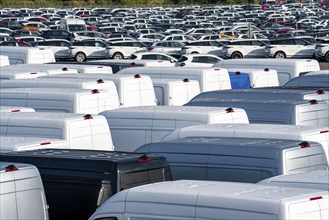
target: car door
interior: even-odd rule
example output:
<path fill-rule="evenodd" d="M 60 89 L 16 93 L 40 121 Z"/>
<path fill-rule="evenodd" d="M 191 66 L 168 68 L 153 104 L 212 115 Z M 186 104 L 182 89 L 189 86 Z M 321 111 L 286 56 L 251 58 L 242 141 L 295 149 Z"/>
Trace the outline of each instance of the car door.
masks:
<path fill-rule="evenodd" d="M 248 54 L 249 55 L 244 57 L 253 57 L 264 58 L 265 56 L 265 43 L 262 42 L 257 40 L 248 41 L 250 42 L 250 45 L 247 46 L 247 49 L 249 49 Z"/>
<path fill-rule="evenodd" d="M 304 40 L 300 39 L 295 39 L 295 42 L 297 46 L 298 52 L 297 50 L 296 55 L 297 57 L 312 58 L 315 51 L 315 45 L 311 44 Z"/>
<path fill-rule="evenodd" d="M 128 56 L 133 53 L 142 51 L 146 51 L 147 49 L 144 45 L 139 42 L 132 42 L 131 45 L 130 51 L 126 51 L 128 52 Z"/>
<path fill-rule="evenodd" d="M 107 45 L 104 43 L 100 41 L 95 41 L 94 44 L 95 48 L 94 46 L 94 52 L 93 54 L 94 58 L 106 58 L 106 54 L 105 50 Z"/>

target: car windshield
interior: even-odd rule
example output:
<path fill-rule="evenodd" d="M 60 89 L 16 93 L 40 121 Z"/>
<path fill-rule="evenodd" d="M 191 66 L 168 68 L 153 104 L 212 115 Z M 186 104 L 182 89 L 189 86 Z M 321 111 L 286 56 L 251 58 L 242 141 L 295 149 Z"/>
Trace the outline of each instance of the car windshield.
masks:
<path fill-rule="evenodd" d="M 85 31 L 86 29 L 85 25 L 68 25 L 69 30 L 72 31 Z"/>

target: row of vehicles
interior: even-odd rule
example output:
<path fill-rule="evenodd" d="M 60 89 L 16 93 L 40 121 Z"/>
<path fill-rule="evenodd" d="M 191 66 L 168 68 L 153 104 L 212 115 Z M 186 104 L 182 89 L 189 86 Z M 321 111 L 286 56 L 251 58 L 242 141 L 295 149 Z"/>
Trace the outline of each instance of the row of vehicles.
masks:
<path fill-rule="evenodd" d="M 293 3 L 281 5 L 271 5 L 265 8 L 260 5 L 241 5 L 205 7 L 137 9 L 111 9 L 107 8 L 97 9 L 74 8 L 72 12 L 62 9 L 51 9 L 25 10 L 3 9 L 2 21 L 18 22 L 22 27 L 16 29 L 4 23 L 0 29 L 3 41 L 1 45 L 21 46 L 52 47 L 57 59 L 73 59 L 80 62 L 90 59 L 108 58 L 115 59 L 124 59 L 138 51 L 146 51 L 159 52 L 179 58 L 185 54 L 208 53 L 224 58 L 260 57 L 289 58 L 316 58 L 320 60 L 329 60 L 328 45 L 328 13 L 326 7 L 319 3 Z M 39 30 L 24 28 L 24 21 L 37 22 L 47 26 L 47 30 L 43 29 Z M 303 28 L 304 26 L 312 27 L 312 30 Z"/>
<path fill-rule="evenodd" d="M 278 23 L 283 15 L 290 25 L 313 34 L 325 32 L 326 23 L 304 20 L 314 16 L 325 20 L 326 8 L 321 3 L 276 5 L 272 1 L 270 5 L 243 5 L 177 8 L 120 9 L 96 8 L 91 9 L 77 8 L 66 10 L 52 8 L 28 9 L 4 9 L 0 11 L 6 17 L 22 18 L 22 25 L 33 14 L 42 17 L 42 23 L 53 30 L 46 30 L 42 34 L 53 38 L 36 40 L 39 36 L 28 36 L 36 39 L 24 44 L 24 36 L 14 42 L 4 40 L 0 53 L 0 219 L 88 220 L 153 220 L 282 219 L 293 220 L 308 219 L 327 220 L 329 216 L 329 78 L 328 70 L 320 70 L 319 62 L 308 55 L 298 54 L 309 59 L 283 59 L 263 58 L 268 54 L 277 54 L 276 58 L 288 58 L 291 45 L 284 41 L 289 38 L 303 43 L 304 50 L 312 46 L 307 36 L 282 37 L 284 30 L 275 31 L 276 39 L 260 39 L 256 29 L 250 32 L 250 23 Z M 229 23 L 229 31 L 212 31 Z M 66 42 L 67 46 L 46 45 L 50 42 Z M 114 27 L 116 23 L 125 25 L 125 32 Z M 149 33 L 166 38 L 147 38 Z M 61 58 L 73 61 L 58 62 Z M 313 27 L 312 32 L 304 25 Z M 184 40 L 174 39 L 183 36 Z M 239 27 L 240 31 L 230 29 Z M 66 55 L 58 56 L 63 51 Z M 68 38 L 61 37 L 60 32 Z"/>
<path fill-rule="evenodd" d="M 0 183 L 2 188 L 0 197 L 2 205 L 0 214 L 2 219 L 17 219 L 19 215 L 31 219 L 75 219 L 110 220 L 136 219 L 216 219 L 212 213 L 243 219 L 246 211 L 251 218 L 290 219 L 325 219 L 329 216 L 328 203 L 328 151 L 329 147 L 328 116 L 328 71 L 320 71 L 317 60 L 241 59 L 220 60 L 213 68 L 191 68 L 156 66 L 152 67 L 140 67 L 129 64 L 113 74 L 111 60 L 76 63 L 27 64 L 5 65 L 1 67 L 1 82 Z M 153 95 L 166 93 L 171 97 L 161 96 L 173 102 L 162 102 L 160 96 Z M 168 87 L 170 82 L 179 82 L 178 86 Z M 120 95 L 116 101 L 112 98 L 115 91 Z M 115 108 L 109 107 L 109 103 L 117 102 Z M 195 86 L 200 90 L 190 93 Z M 109 63 L 101 67 L 98 62 Z M 170 206 L 170 212 L 163 209 Z M 193 203 L 189 201 L 195 196 Z"/>

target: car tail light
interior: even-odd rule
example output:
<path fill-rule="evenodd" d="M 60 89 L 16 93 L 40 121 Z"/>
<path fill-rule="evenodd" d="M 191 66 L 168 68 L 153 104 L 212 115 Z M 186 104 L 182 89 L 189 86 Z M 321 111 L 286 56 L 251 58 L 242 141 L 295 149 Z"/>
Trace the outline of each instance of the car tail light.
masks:
<path fill-rule="evenodd" d="M 321 95 L 325 94 L 324 90 L 318 90 L 317 93 L 319 95 Z"/>
<path fill-rule="evenodd" d="M 98 94 L 99 92 L 99 90 L 98 89 L 94 89 L 90 92 L 93 94 Z"/>
<path fill-rule="evenodd" d="M 20 110 L 18 109 L 15 109 L 11 110 L 11 112 L 20 112 Z"/>
<path fill-rule="evenodd" d="M 228 108 L 224 111 L 226 111 L 226 113 L 233 113 L 234 111 L 234 109 L 232 108 Z"/>
<path fill-rule="evenodd" d="M 142 77 L 138 74 L 136 74 L 135 73 L 134 78 L 140 78 Z"/>
<path fill-rule="evenodd" d="M 96 81 L 97 83 L 98 84 L 104 83 L 104 80 L 103 79 L 99 79 Z"/>
<path fill-rule="evenodd" d="M 319 197 L 314 197 L 310 198 L 310 201 L 321 199 L 324 197 L 320 196 L 317 196 Z"/>
<path fill-rule="evenodd" d="M 92 115 L 88 114 L 87 114 L 82 117 L 84 117 L 84 121 L 85 120 L 93 119 Z"/>
<path fill-rule="evenodd" d="M 190 79 L 187 78 L 183 79 L 183 82 L 189 82 L 189 80 Z"/>
<path fill-rule="evenodd" d="M 151 51 L 155 48 L 152 47 L 147 48 L 148 51 Z"/>
<path fill-rule="evenodd" d="M 328 133 L 329 131 L 329 130 L 322 130 L 324 131 L 320 131 L 320 133 Z"/>
<path fill-rule="evenodd" d="M 44 142 L 40 143 L 40 145 L 48 145 L 52 143 L 50 142 Z"/>
<path fill-rule="evenodd" d="M 311 100 L 308 102 L 312 105 L 318 104 L 317 100 Z"/>

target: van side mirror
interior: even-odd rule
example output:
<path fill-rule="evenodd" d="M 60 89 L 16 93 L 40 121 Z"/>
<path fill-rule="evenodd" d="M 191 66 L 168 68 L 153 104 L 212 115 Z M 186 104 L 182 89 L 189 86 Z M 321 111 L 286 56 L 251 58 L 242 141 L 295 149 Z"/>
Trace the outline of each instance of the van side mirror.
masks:
<path fill-rule="evenodd" d="M 97 201 L 97 207 L 101 206 L 105 201 L 113 195 L 113 190 L 111 181 L 107 180 L 103 180 L 102 182 L 101 189 L 100 189 Z"/>

